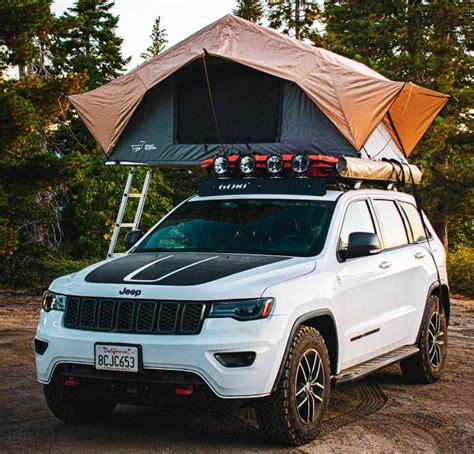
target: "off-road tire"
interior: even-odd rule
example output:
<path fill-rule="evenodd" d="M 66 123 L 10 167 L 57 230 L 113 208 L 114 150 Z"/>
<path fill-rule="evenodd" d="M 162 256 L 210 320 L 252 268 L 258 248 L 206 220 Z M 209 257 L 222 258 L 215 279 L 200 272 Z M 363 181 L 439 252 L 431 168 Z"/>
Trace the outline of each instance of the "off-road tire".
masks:
<path fill-rule="evenodd" d="M 288 446 L 288 445 L 297 446 L 305 444 L 316 438 L 319 425 L 327 409 L 330 396 L 330 364 L 329 355 L 323 338 L 315 328 L 307 326 L 300 326 L 297 330 L 292 341 L 282 374 L 275 391 L 268 397 L 261 399 L 256 405 L 255 409 L 258 423 L 263 436 L 270 442 Z M 312 408 L 317 408 L 317 413 L 314 421 L 309 424 L 305 424 L 300 417 L 297 407 L 298 398 L 296 394 L 298 367 L 306 352 L 314 350 L 318 353 L 321 363 L 321 368 L 324 375 L 324 389 L 320 390 L 322 401 Z"/>
<path fill-rule="evenodd" d="M 446 359 L 448 342 L 447 329 L 447 321 L 445 313 L 437 295 L 432 294 L 427 301 L 427 305 L 422 322 L 418 346 L 420 350 L 417 354 L 400 362 L 401 369 L 404 376 L 411 382 L 423 384 L 427 384 L 432 383 L 439 379 Z M 439 365 L 434 366 L 430 360 L 430 324 L 436 312 L 439 312 L 440 330 L 443 334 L 442 338 L 443 344 L 440 348 L 441 354 L 441 359 Z"/>
<path fill-rule="evenodd" d="M 74 390 L 69 390 L 59 385 L 53 383 L 48 385 L 43 385 L 43 390 L 47 404 L 51 412 L 59 419 L 70 424 L 79 424 L 94 423 L 103 419 L 112 413 L 116 405 L 114 402 L 86 399 L 75 393 Z"/>

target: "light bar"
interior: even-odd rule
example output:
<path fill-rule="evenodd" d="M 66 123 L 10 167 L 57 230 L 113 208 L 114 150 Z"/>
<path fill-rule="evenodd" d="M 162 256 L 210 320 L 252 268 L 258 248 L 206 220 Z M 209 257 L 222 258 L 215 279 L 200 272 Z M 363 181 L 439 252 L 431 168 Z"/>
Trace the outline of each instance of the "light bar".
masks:
<path fill-rule="evenodd" d="M 246 177 L 252 176 L 265 178 L 278 176 L 285 177 L 297 176 L 298 177 L 327 177 L 332 175 L 336 175 L 336 165 L 338 161 L 337 157 L 333 156 L 310 154 L 291 154 L 287 153 L 270 155 L 254 153 L 242 156 L 238 154 L 230 154 L 226 156 L 221 155 L 206 159 L 202 162 L 201 166 L 211 171 L 217 178 L 234 178 L 240 175 Z"/>

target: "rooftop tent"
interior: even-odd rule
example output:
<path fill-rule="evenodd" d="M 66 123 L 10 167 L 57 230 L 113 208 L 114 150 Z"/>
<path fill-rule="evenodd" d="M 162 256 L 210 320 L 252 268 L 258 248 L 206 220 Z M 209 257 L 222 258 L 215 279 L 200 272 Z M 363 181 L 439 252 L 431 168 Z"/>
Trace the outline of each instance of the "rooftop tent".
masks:
<path fill-rule="evenodd" d="M 274 31 L 233 16 L 228 15 L 198 32 L 127 74 L 93 91 L 68 97 L 91 132 L 113 161 L 153 164 L 180 165 L 197 165 L 200 160 L 213 154 L 220 140 L 212 113 L 204 67 L 206 62 L 219 130 L 226 149 L 238 150 L 249 149 L 265 153 L 276 153 L 309 151 L 354 157 L 359 151 L 363 157 L 379 158 L 409 155 L 447 100 L 447 96 L 409 83 L 391 81 L 366 66 L 325 50 L 306 45 Z"/>
<path fill-rule="evenodd" d="M 314 105 L 296 84 L 233 62 L 209 56 L 206 61 L 218 125 L 217 130 L 212 112 L 202 59 L 198 59 L 181 69 L 147 92 L 120 137 L 109 158 L 112 161 L 169 165 L 198 165 L 204 159 L 214 154 L 220 146 L 219 130 L 225 150 L 234 152 L 252 150 L 262 153 L 294 152 L 309 151 L 339 155 L 356 156 L 356 151 L 318 107 Z"/>

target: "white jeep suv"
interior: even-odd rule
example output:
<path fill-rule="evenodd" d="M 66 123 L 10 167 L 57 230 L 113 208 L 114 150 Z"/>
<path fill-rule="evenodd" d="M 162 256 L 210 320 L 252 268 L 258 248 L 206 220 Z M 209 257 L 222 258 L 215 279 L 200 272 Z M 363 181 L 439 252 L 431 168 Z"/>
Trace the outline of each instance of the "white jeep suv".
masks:
<path fill-rule="evenodd" d="M 164 405 L 230 400 L 254 404 L 262 433 L 275 442 L 297 445 L 313 440 L 328 405 L 332 386 L 356 379 L 398 360 L 404 375 L 415 381 L 429 383 L 439 376 L 447 353 L 447 326 L 450 308 L 443 247 L 427 220 L 421 220 L 413 198 L 402 192 L 372 189 L 314 191 L 302 180 L 295 180 L 287 194 L 273 187 L 270 179 L 267 185 L 217 183 L 179 205 L 123 255 L 92 265 L 82 271 L 56 279 L 46 292 L 35 341 L 37 374 L 52 413 L 66 422 L 90 421 L 110 414 L 117 403 Z"/>

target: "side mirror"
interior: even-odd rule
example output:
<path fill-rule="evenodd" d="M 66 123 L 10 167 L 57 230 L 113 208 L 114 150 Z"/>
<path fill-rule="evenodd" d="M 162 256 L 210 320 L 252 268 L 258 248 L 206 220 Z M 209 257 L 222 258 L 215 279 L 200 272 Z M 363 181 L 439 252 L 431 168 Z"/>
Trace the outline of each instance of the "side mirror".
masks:
<path fill-rule="evenodd" d="M 371 255 L 379 253 L 381 250 L 381 246 L 380 241 L 378 235 L 374 233 L 364 232 L 352 232 L 349 236 L 348 243 L 348 247 L 346 251 L 344 251 L 344 259 L 362 257 Z"/>
<path fill-rule="evenodd" d="M 125 235 L 124 243 L 125 241 L 125 248 L 127 251 L 131 249 L 143 236 L 144 235 L 143 231 L 139 230 L 133 230 L 129 232 Z"/>

